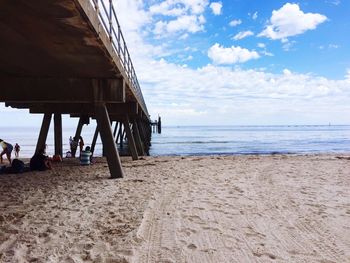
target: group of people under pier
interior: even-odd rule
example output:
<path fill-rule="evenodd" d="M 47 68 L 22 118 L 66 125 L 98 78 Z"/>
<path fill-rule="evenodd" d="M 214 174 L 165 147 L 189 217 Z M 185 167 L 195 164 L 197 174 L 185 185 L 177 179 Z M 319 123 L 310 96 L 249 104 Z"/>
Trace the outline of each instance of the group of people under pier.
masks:
<path fill-rule="evenodd" d="M 113 123 L 111 123 L 111 130 L 113 134 L 115 144 L 121 155 L 131 155 L 134 160 L 138 159 L 138 155 L 149 155 L 149 151 L 151 144 L 151 127 L 147 121 L 148 120 L 139 120 L 139 126 L 136 121 L 116 121 L 115 124 L 114 131 L 112 131 L 113 127 Z M 26 167 L 22 161 L 18 159 L 19 155 L 20 147 L 17 143 L 15 147 L 11 144 L 0 139 L 0 143 L 3 148 L 1 155 L 1 164 L 3 161 L 3 154 L 7 157 L 10 167 L 2 166 L 0 168 L 0 173 L 19 173 L 24 171 L 33 170 L 41 171 L 49 169 L 52 169 L 52 161 L 62 161 L 62 155 L 55 155 L 50 158 L 46 153 L 46 138 L 45 141 L 45 147 L 39 147 L 40 138 L 39 134 L 38 144 L 34 154 L 30 160 L 29 167 Z M 85 144 L 81 132 L 82 128 L 85 123 L 80 118 L 76 134 L 73 138 L 72 135 L 69 140 L 70 150 L 66 153 L 66 157 L 75 158 L 78 148 L 79 150 L 80 165 L 89 165 L 92 163 L 92 159 L 96 143 L 97 137 L 100 132 L 97 126 L 96 128 L 93 140 L 91 146 L 86 146 L 84 150 Z M 12 161 L 11 154 L 14 148 L 16 159 Z M 103 147 L 103 156 L 106 156 L 105 150 Z M 124 147 L 126 143 L 129 147 Z"/>
<path fill-rule="evenodd" d="M 3 155 L 6 155 L 7 158 L 10 164 L 11 164 L 11 156 L 13 149 L 15 152 L 15 157 L 17 158 L 19 157 L 20 147 L 18 143 L 17 142 L 13 148 L 13 145 L 9 143 L 4 141 L 5 140 L 0 139 L 0 144 L 2 148 L 2 150 L 0 156 L 0 162 L 2 165 L 3 161 Z"/>
<path fill-rule="evenodd" d="M 52 169 L 51 163 L 52 159 L 46 154 L 46 148 L 39 149 L 41 151 L 36 152 L 30 160 L 29 166 L 26 166 L 22 160 L 18 159 L 19 157 L 20 146 L 16 143 L 14 148 L 10 143 L 4 141 L 4 140 L 0 139 L 0 143 L 3 149 L 0 156 L 0 163 L 3 164 L 3 155 L 7 155 L 6 156 L 10 165 L 10 166 L 4 165 L 0 166 L 0 173 L 22 173 L 26 171 L 43 171 L 48 169 Z M 12 160 L 11 156 L 14 149 L 15 151 L 15 159 Z"/>

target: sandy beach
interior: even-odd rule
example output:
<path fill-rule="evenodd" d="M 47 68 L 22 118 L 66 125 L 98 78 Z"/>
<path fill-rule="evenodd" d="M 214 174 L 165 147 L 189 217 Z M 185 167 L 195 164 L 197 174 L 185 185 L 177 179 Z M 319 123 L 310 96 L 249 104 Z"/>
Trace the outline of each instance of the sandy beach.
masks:
<path fill-rule="evenodd" d="M 90 167 L 82 167 L 70 159 L 55 165 L 53 170 L 45 172 L 33 172 L 17 175 L 0 175 L 0 262 L 324 262 L 350 262 L 350 160 L 333 155 L 270 155 L 266 156 L 153 157 L 146 157 L 136 162 L 124 157 L 123 164 L 126 175 L 124 179 L 110 180 L 106 162 L 102 158 Z"/>

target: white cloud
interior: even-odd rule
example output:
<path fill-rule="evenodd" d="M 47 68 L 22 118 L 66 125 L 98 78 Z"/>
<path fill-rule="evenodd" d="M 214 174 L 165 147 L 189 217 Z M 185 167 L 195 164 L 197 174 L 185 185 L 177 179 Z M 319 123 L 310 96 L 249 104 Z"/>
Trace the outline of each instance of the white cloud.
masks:
<path fill-rule="evenodd" d="M 230 21 L 229 25 L 233 27 L 234 27 L 241 24 L 242 22 L 239 18 L 238 20 L 234 20 Z"/>
<path fill-rule="evenodd" d="M 309 30 L 313 30 L 320 24 L 326 21 L 327 17 L 323 15 L 315 13 L 305 13 L 300 9 L 298 4 L 294 4 L 286 3 L 281 9 L 273 11 L 269 23 L 266 27 L 258 36 L 262 36 L 267 37 L 273 40 L 280 39 L 286 41 L 288 37 L 289 37 L 301 34 Z"/>
<path fill-rule="evenodd" d="M 338 49 L 340 46 L 336 44 L 329 44 L 328 48 L 329 47 L 331 49 Z"/>
<path fill-rule="evenodd" d="M 256 12 L 252 15 L 252 19 L 255 20 L 258 18 L 258 12 Z"/>
<path fill-rule="evenodd" d="M 195 69 L 183 66 L 181 60 L 178 65 L 158 58 L 170 52 L 166 42 L 159 46 L 148 44 L 142 34 L 143 30 L 142 24 L 135 21 L 134 25 L 123 31 L 127 38 L 128 46 L 150 114 L 153 118 L 159 113 L 162 117 L 165 124 L 183 125 L 206 124 L 257 124 L 326 123 L 330 120 L 334 123 L 349 123 L 348 117 L 350 113 L 350 68 L 347 72 L 344 80 L 333 80 L 309 74 L 299 74 L 289 70 L 290 74 L 286 71 L 276 74 L 270 73 L 266 70 L 242 70 L 236 65 L 232 68 L 232 61 L 242 62 L 244 56 L 236 54 L 245 50 L 248 58 L 252 51 L 239 47 L 224 48 L 217 44 L 210 48 L 213 52 L 212 57 L 213 62 L 217 64 L 231 64 L 227 66 L 209 65 Z M 194 47 L 188 46 L 183 49 L 187 55 L 182 58 L 189 59 L 193 52 L 199 52 Z M 121 14 L 128 13 L 128 9 L 117 9 Z M 255 56 L 263 55 L 266 50 L 260 51 Z M 127 15 L 123 15 L 121 19 L 129 20 Z M 140 1 L 117 0 L 136 3 Z M 188 31 L 183 31 L 179 34 L 188 34 Z M 122 24 L 130 22 L 122 20 Z M 220 56 L 229 58 L 226 60 Z M 140 15 L 144 12 L 140 10 Z M 137 12 L 132 15 L 137 16 Z"/>
<path fill-rule="evenodd" d="M 193 33 L 204 30 L 203 24 L 204 22 L 203 18 L 195 16 L 191 16 L 185 15 L 187 16 L 183 16 L 179 17 L 175 20 L 170 21 L 167 25 L 167 30 L 169 33 L 173 33 L 179 31 L 187 31 Z"/>
<path fill-rule="evenodd" d="M 274 56 L 274 54 L 270 52 L 269 53 L 266 49 L 266 44 L 262 43 L 258 43 L 257 46 L 262 49 L 264 49 L 258 52 L 261 54 L 267 56 Z"/>
<path fill-rule="evenodd" d="M 349 67 L 346 71 L 345 79 L 349 80 L 350 82 L 350 69 Z"/>
<path fill-rule="evenodd" d="M 241 32 L 240 32 L 233 37 L 234 40 L 240 40 L 247 37 L 252 36 L 255 34 L 251 31 L 243 31 Z"/>
<path fill-rule="evenodd" d="M 243 63 L 249 60 L 256 59 L 260 57 L 258 53 L 255 51 L 250 51 L 247 49 L 237 46 L 238 47 L 233 46 L 228 48 L 223 47 L 216 43 L 208 50 L 208 57 L 216 64 L 228 64 Z"/>
<path fill-rule="evenodd" d="M 118 12 L 118 19 L 124 32 L 134 31 L 137 30 L 148 23 L 151 22 L 151 17 L 148 12 L 147 12 L 142 9 L 143 7 L 142 1 L 135 1 L 119 0 L 117 4 L 118 7 L 117 10 L 127 10 L 127 12 Z"/>
<path fill-rule="evenodd" d="M 183 49 L 186 51 L 196 52 L 199 50 L 197 48 L 188 46 Z"/>
<path fill-rule="evenodd" d="M 184 34 L 179 37 L 180 40 L 184 40 L 188 38 L 189 36 L 189 34 L 187 33 Z"/>
<path fill-rule="evenodd" d="M 283 73 L 285 76 L 289 76 L 293 74 L 292 73 L 289 69 L 285 69 L 284 68 Z"/>
<path fill-rule="evenodd" d="M 145 97 L 153 116 L 160 113 L 166 122 L 176 124 L 211 124 L 222 123 L 240 124 L 244 123 L 257 124 L 262 119 L 264 124 L 281 123 L 312 123 L 323 122 L 328 123 L 328 119 L 340 123 L 348 123 L 343 112 L 350 113 L 348 102 L 350 98 L 349 80 L 331 80 L 321 77 L 312 75 L 295 73 L 287 69 L 283 70 L 282 74 L 274 74 L 257 70 L 248 70 L 210 65 L 197 69 L 185 68 L 178 65 L 161 60 L 144 65 L 139 76 Z M 189 116 L 183 116 L 183 110 L 189 113 Z M 230 122 L 233 114 L 235 116 L 234 121 Z M 168 106 L 174 103 L 179 106 Z"/>
<path fill-rule="evenodd" d="M 153 14 L 159 14 L 165 16 L 181 16 L 187 14 L 191 14 L 198 15 L 202 14 L 205 10 L 209 3 L 208 0 L 167 0 L 157 4 L 151 5 L 149 9 L 150 13 Z M 137 2 L 141 2 L 143 1 L 139 1 Z"/>
<path fill-rule="evenodd" d="M 340 48 L 340 45 L 334 44 L 328 44 L 328 46 L 326 46 L 322 45 L 318 47 L 320 50 L 324 50 L 325 48 L 332 49 L 336 49 Z"/>
<path fill-rule="evenodd" d="M 158 21 L 157 23 L 156 21 L 154 28 L 153 33 L 157 35 L 159 35 L 163 33 L 166 29 L 167 23 L 163 21 Z"/>
<path fill-rule="evenodd" d="M 213 2 L 210 4 L 210 8 L 211 8 L 214 15 L 221 15 L 222 13 L 222 6 L 223 6 L 221 2 Z"/>
<path fill-rule="evenodd" d="M 208 0 L 177 0 L 179 1 L 174 1 L 177 2 L 182 3 L 187 7 L 189 7 L 192 13 L 195 14 L 202 14 L 207 6 L 208 6 L 209 2 Z"/>
<path fill-rule="evenodd" d="M 274 56 L 274 54 L 265 50 L 261 51 L 260 53 L 266 56 L 270 56 L 270 57 Z"/>
<path fill-rule="evenodd" d="M 209 4 L 209 0 L 166 0 L 159 3 L 154 4 L 149 7 L 149 14 L 153 21 L 153 28 L 152 32 L 156 35 L 157 38 L 165 38 L 178 33 L 182 34 L 181 39 L 186 39 L 189 35 L 188 33 L 195 33 L 204 30 L 204 24 L 207 22 L 203 14 L 205 10 Z M 144 2 L 140 0 L 136 2 Z M 152 26 L 150 22 L 148 26 Z M 122 1 L 127 1 L 125 0 L 119 0 Z"/>
<path fill-rule="evenodd" d="M 150 6 L 149 11 L 152 14 L 159 14 L 165 16 L 179 16 L 185 14 L 186 10 L 184 7 L 173 7 L 166 1 L 163 2 L 157 5 Z"/>
<path fill-rule="evenodd" d="M 295 41 L 289 41 L 283 42 L 282 40 L 283 45 L 282 47 L 284 51 L 290 51 L 295 43 L 297 42 Z"/>
<path fill-rule="evenodd" d="M 204 16 L 200 15 L 201 16 L 189 15 L 178 16 L 175 20 L 168 21 L 170 22 L 164 21 L 158 21 L 155 25 L 153 32 L 155 34 L 159 35 L 168 34 L 172 34 L 180 32 L 185 32 L 194 33 L 205 30 L 204 29 L 204 23 L 206 22 Z M 188 35 L 184 34 L 183 37 L 188 37 Z"/>
<path fill-rule="evenodd" d="M 325 3 L 326 3 L 338 6 L 340 3 L 341 5 L 341 1 L 339 0 L 326 0 Z"/>

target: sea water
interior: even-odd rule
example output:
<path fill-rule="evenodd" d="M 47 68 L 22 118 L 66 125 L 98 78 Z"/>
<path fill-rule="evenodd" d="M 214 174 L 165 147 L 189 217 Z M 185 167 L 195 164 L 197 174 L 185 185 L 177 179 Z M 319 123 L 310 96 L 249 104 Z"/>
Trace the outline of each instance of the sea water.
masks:
<path fill-rule="evenodd" d="M 342 125 L 329 125 L 325 126 L 315 125 L 307 125 L 303 126 L 164 126 L 162 129 L 162 134 L 152 133 L 152 145 L 150 151 L 151 156 L 170 155 L 200 155 L 223 154 L 233 155 L 236 154 L 274 154 L 278 153 L 285 154 L 331 153 L 350 153 L 350 126 Z M 0 138 L 12 144 L 18 143 L 21 147 L 20 157 L 31 157 L 34 153 L 40 127 L 0 127 Z M 63 152 L 69 151 L 69 137 L 74 135 L 75 131 L 74 127 L 64 127 L 63 134 Z M 92 123 L 88 126 L 84 126 L 82 133 L 86 146 L 91 144 L 95 128 Z M 54 152 L 53 129 L 50 129 L 47 140 L 47 153 L 52 156 Z M 100 138 L 98 138 L 95 153 L 98 156 L 102 154 L 102 144 Z"/>
<path fill-rule="evenodd" d="M 275 153 L 288 154 L 327 153 L 343 153 L 350 152 L 350 126 L 330 126 L 308 125 L 306 126 L 208 126 L 164 127 L 161 134 L 153 134 L 152 140 L 151 155 L 190 155 L 231 154 L 277 154 Z"/>

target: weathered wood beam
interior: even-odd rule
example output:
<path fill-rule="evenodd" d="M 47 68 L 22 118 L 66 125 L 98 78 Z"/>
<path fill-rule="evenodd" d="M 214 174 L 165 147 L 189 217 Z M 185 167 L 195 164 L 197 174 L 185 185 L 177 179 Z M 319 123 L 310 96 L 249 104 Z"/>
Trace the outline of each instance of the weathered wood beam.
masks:
<path fill-rule="evenodd" d="M 38 77 L 28 78 L 0 77 L 0 87 L 1 85 L 0 101 L 7 102 L 27 102 L 38 103 L 42 102 L 51 103 L 65 102 L 80 103 L 91 103 L 97 95 L 99 99 L 107 103 L 120 102 L 125 102 L 125 84 L 123 79 L 85 79 L 63 78 L 42 78 Z M 98 85 L 94 84 L 98 81 Z"/>
<path fill-rule="evenodd" d="M 136 120 L 133 120 L 133 133 L 135 137 L 136 144 L 138 152 L 140 156 L 144 156 L 145 155 L 143 143 L 141 138 L 140 133 L 137 122 Z"/>
<path fill-rule="evenodd" d="M 130 128 L 130 123 L 129 116 L 126 115 L 123 122 L 124 126 L 124 129 L 126 133 L 127 139 L 128 140 L 129 150 L 131 154 L 133 160 L 138 160 L 138 155 L 134 138 Z"/>
<path fill-rule="evenodd" d="M 62 118 L 61 114 L 54 114 L 54 137 L 55 151 L 55 155 L 60 155 L 62 158 L 63 154 L 63 150 L 62 129 Z"/>
<path fill-rule="evenodd" d="M 117 136 L 116 143 L 118 143 L 118 139 L 119 137 L 120 147 L 122 150 L 123 148 L 123 131 L 124 133 L 123 128 L 123 122 L 120 122 L 120 124 L 118 134 Z"/>
<path fill-rule="evenodd" d="M 123 172 L 121 163 L 114 139 L 111 127 L 111 124 L 105 104 L 101 103 L 97 103 L 95 107 L 96 111 L 96 118 L 100 133 L 103 146 L 106 151 L 108 165 L 111 174 L 111 178 L 123 178 Z"/>
<path fill-rule="evenodd" d="M 52 116 L 52 114 L 44 114 L 43 120 L 37 143 L 35 153 L 41 153 L 46 147 L 46 142 L 49 129 Z"/>
<path fill-rule="evenodd" d="M 143 124 L 140 119 L 135 119 L 135 120 L 137 123 L 138 128 L 140 136 L 143 146 L 144 151 L 147 153 L 147 141 L 144 129 Z"/>
<path fill-rule="evenodd" d="M 7 103 L 5 104 L 14 108 L 19 108 L 23 109 L 28 108 L 30 113 L 52 113 L 71 114 L 71 117 L 79 117 L 83 115 L 91 116 L 95 118 L 95 111 L 94 104 L 90 103 L 37 103 L 33 104 L 29 103 Z M 112 103 L 106 105 L 108 111 L 110 115 L 120 116 L 124 116 L 126 114 L 133 116 L 137 114 L 139 109 L 136 102 L 129 102 L 127 103 Z"/>
<path fill-rule="evenodd" d="M 118 130 L 118 123 L 120 122 L 116 121 L 113 133 L 113 137 L 116 138 L 117 128 Z"/>
<path fill-rule="evenodd" d="M 84 126 L 84 122 L 82 118 L 79 118 L 79 120 L 75 134 L 74 138 L 72 139 L 76 142 L 77 148 L 74 149 L 73 147 L 72 152 L 72 156 L 75 157 L 77 150 L 79 146 L 79 139 L 81 135 L 83 124 Z"/>

